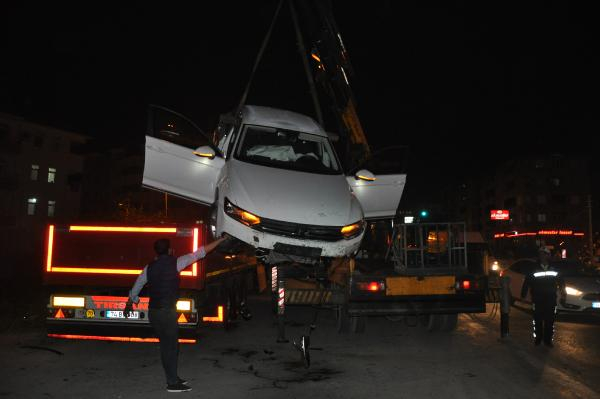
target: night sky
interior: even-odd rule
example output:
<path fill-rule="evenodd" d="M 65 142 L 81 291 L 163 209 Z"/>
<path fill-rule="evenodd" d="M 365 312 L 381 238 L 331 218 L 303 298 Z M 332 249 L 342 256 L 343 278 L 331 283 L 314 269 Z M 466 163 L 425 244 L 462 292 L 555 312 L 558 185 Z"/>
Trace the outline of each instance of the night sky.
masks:
<path fill-rule="evenodd" d="M 369 140 L 377 148 L 389 143 L 411 146 L 413 181 L 446 173 L 461 175 L 475 168 L 485 171 L 500 160 L 517 155 L 556 152 L 592 158 L 592 138 L 599 130 L 598 100 L 600 85 L 597 14 L 575 3 L 506 4 L 454 3 L 436 7 L 428 3 L 383 1 L 359 2 L 333 1 L 333 11 L 356 72 L 352 82 L 360 117 Z M 98 137 L 117 139 L 143 137 L 147 103 L 157 103 L 186 114 L 209 132 L 215 125 L 220 114 L 237 106 L 261 42 L 278 2 L 224 2 L 194 8 L 165 2 L 162 6 L 139 4 L 78 3 L 11 6 L 3 11 L 0 76 L 0 110 L 36 121 Z M 312 114 L 310 98 L 289 15 L 285 7 L 247 102 L 284 108 Z"/>

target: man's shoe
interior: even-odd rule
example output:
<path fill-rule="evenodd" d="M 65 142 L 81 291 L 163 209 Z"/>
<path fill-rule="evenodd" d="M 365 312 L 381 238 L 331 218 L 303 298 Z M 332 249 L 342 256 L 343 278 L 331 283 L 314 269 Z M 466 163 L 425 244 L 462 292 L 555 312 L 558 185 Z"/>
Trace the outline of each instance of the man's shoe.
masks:
<path fill-rule="evenodd" d="M 167 387 L 167 391 L 172 393 L 187 392 L 192 390 L 192 388 L 188 386 L 178 382 L 178 383 L 172 385 L 168 385 Z"/>
<path fill-rule="evenodd" d="M 189 382 L 179 377 L 178 378 L 178 383 L 181 384 L 187 385 L 188 383 Z"/>

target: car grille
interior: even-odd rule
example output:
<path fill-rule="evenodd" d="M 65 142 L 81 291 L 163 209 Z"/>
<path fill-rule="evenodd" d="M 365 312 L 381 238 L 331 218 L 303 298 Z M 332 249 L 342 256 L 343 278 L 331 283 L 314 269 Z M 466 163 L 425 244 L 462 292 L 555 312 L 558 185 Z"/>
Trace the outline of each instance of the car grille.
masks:
<path fill-rule="evenodd" d="M 341 233 L 341 226 L 322 226 L 285 222 L 269 219 L 261 218 L 261 223 L 251 227 L 257 230 L 272 234 L 289 237 L 326 241 L 336 241 L 344 239 Z"/>
<path fill-rule="evenodd" d="M 600 293 L 589 293 L 591 294 L 587 294 L 582 297 L 583 300 L 594 301 L 600 301 Z"/>

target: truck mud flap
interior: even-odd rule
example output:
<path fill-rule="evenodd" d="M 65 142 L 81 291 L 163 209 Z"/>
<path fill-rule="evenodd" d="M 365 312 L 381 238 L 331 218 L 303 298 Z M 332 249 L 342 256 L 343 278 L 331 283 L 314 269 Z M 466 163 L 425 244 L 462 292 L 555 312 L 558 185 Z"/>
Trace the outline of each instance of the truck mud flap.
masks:
<path fill-rule="evenodd" d="M 344 295 L 340 292 L 329 290 L 296 289 L 285 289 L 285 303 L 291 305 L 325 305 L 344 304 Z"/>

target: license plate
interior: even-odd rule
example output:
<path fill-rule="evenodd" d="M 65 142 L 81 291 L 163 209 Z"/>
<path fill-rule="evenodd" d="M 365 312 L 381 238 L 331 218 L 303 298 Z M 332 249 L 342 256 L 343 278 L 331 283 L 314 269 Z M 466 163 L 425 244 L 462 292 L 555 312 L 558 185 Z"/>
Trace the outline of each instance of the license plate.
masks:
<path fill-rule="evenodd" d="M 593 302 L 592 305 L 593 308 L 599 308 L 600 310 L 600 302 Z"/>
<path fill-rule="evenodd" d="M 123 311 L 106 311 L 105 314 L 106 318 L 110 318 L 125 319 L 125 315 Z M 128 312 L 129 319 L 139 319 L 139 312 L 137 311 L 132 311 Z"/>

